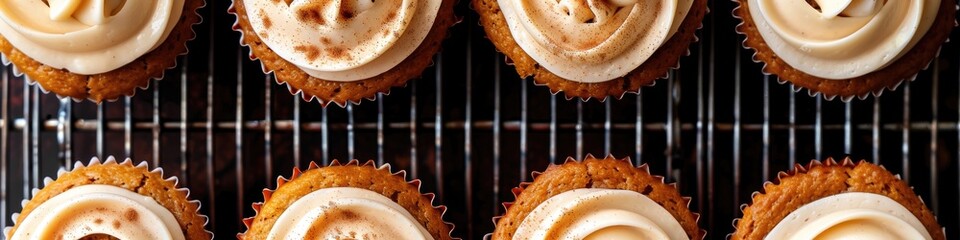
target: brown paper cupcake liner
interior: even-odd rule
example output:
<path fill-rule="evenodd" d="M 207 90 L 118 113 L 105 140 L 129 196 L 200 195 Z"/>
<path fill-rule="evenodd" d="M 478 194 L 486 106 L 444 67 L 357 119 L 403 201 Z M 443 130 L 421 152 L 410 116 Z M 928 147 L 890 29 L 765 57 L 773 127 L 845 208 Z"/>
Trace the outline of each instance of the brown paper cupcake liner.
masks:
<path fill-rule="evenodd" d="M 330 103 L 334 103 L 340 107 L 345 107 L 349 104 L 358 105 L 364 100 L 371 101 L 376 101 L 379 94 L 386 96 L 390 94 L 392 89 L 396 87 L 404 87 L 411 81 L 421 78 L 424 70 L 435 65 L 435 55 L 442 51 L 442 42 L 450 36 L 449 28 L 461 22 L 462 18 L 451 12 L 452 22 L 448 26 L 440 23 L 434 23 L 434 28 L 444 28 L 439 33 L 441 38 L 437 43 L 437 50 L 428 58 L 421 61 L 429 61 L 424 68 L 413 77 L 402 79 L 374 79 L 380 76 L 366 79 L 342 83 L 309 77 L 308 81 L 314 81 L 333 82 L 339 84 L 345 84 L 332 89 L 333 87 L 316 85 L 304 86 L 305 84 L 282 80 L 276 75 L 277 71 L 266 66 L 262 57 L 256 55 L 252 46 L 246 42 L 244 30 L 240 25 L 241 17 L 237 12 L 236 1 L 231 0 L 231 4 L 227 10 L 229 14 L 233 15 L 236 19 L 232 27 L 234 31 L 240 34 L 239 42 L 240 46 L 248 48 L 248 56 L 249 60 L 259 62 L 261 70 L 265 75 L 272 77 L 276 84 L 285 86 L 291 95 L 299 95 L 305 102 L 312 102 L 316 100 L 323 108 L 327 107 Z M 328 97 L 319 96 L 314 92 L 326 90 L 336 93 L 344 89 L 359 88 L 365 88 L 368 81 L 377 80 L 369 85 L 375 85 L 379 84 L 388 86 L 372 87 L 376 88 L 376 92 L 354 98 L 334 96 Z M 411 67 L 406 65 L 416 65 L 419 60 L 411 61 L 410 58 L 415 56 L 419 50 L 419 46 L 412 54 L 382 75 L 393 72 L 400 67 Z M 453 8 L 460 0 L 444 0 L 437 15 L 437 21 L 446 20 L 441 18 L 445 8 Z M 434 29 L 433 28 L 420 45 L 428 44 Z M 280 61 L 288 62 L 281 57 Z"/>
<path fill-rule="evenodd" d="M 679 188 L 676 182 L 670 183 L 666 183 L 664 176 L 650 174 L 649 165 L 645 163 L 637 167 L 629 157 L 626 157 L 621 159 L 617 158 L 612 155 L 607 155 L 604 159 L 596 158 L 591 154 L 587 154 L 583 159 L 595 159 L 607 161 L 616 161 L 627 162 L 630 166 L 638 169 L 654 178 L 657 184 L 662 184 L 679 193 Z M 563 164 L 549 164 L 545 171 L 535 171 L 531 172 L 532 179 L 529 181 L 521 182 L 518 186 L 511 189 L 514 200 L 519 199 L 520 194 L 545 172 L 568 163 L 575 162 L 583 162 L 572 157 L 568 157 Z M 498 223 L 515 203 L 515 201 L 501 203 L 504 210 L 502 214 L 491 219 L 494 225 L 497 225 Z M 707 231 L 699 227 L 699 221 L 702 214 L 692 211 L 690 211 L 694 218 L 699 230 L 700 239 L 705 239 Z M 685 208 L 689 209 L 692 199 L 693 198 L 681 195 L 681 200 Z M 488 240 L 492 239 L 493 232 L 484 235 L 484 239 Z"/>
<path fill-rule="evenodd" d="M 769 70 L 770 64 L 760 59 L 759 54 L 759 50 L 749 45 L 749 34 L 741 29 L 746 25 L 746 20 L 738 14 L 743 6 L 742 2 L 747 0 L 730 0 L 737 4 L 731 12 L 732 16 L 740 21 L 734 29 L 739 35 L 744 36 L 741 46 L 745 49 L 752 50 L 751 60 L 756 63 L 762 64 L 761 71 L 763 75 L 775 77 L 778 84 L 785 85 L 789 85 L 793 91 L 798 93 L 806 89 L 808 96 L 813 97 L 821 96 L 826 100 L 831 101 L 839 96 L 842 102 L 848 102 L 855 98 L 860 100 L 864 100 L 870 96 L 880 97 L 885 90 L 894 91 L 905 82 L 910 82 L 915 81 L 920 72 L 927 70 L 939 56 L 943 45 L 950 42 L 949 35 L 937 49 L 933 57 L 916 72 L 909 76 L 901 79 L 897 79 L 884 86 L 879 86 L 872 90 L 862 91 L 858 94 L 842 94 L 837 91 L 828 92 L 823 90 L 803 87 L 791 82 L 791 80 L 784 79 Z M 953 23 L 953 28 L 960 26 L 954 18 Z M 852 81 L 848 79 L 843 80 L 828 80 L 831 81 Z M 955 2 L 955 11 L 960 8 Z M 891 66 L 876 70 L 879 71 Z M 858 81 L 867 81 L 860 78 Z M 930 31 L 935 31 L 932 26 Z M 891 64 L 895 63 L 899 60 L 895 60 Z M 927 40 L 925 35 L 924 40 Z"/>
<path fill-rule="evenodd" d="M 103 163 L 99 158 L 94 157 L 85 165 L 80 161 L 75 162 L 73 168 L 69 171 L 61 167 L 57 172 L 57 179 L 68 173 L 89 167 L 119 165 L 139 169 L 149 174 L 154 174 L 160 177 L 165 182 L 172 186 L 175 191 L 183 193 L 187 200 L 191 194 L 189 189 L 182 187 L 178 188 L 179 179 L 175 176 L 171 176 L 167 178 L 163 178 L 164 174 L 163 169 L 158 167 L 151 169 L 145 161 L 138 164 L 134 165 L 132 160 L 128 158 L 119 163 L 113 156 L 109 156 Z M 203 223 L 202 230 L 212 239 L 214 234 L 206 228 L 209 223 L 209 218 L 205 215 L 201 214 L 200 210 L 202 206 L 201 202 L 197 200 L 188 200 L 187 203 L 196 207 L 195 215 L 203 219 Z M 43 180 L 44 188 L 57 180 L 46 176 Z M 3 235 L 9 238 L 13 226 L 4 227 Z M 20 213 L 13 213 L 11 219 L 15 227 Z M 34 188 L 30 194 L 35 197 L 43 188 Z M 32 199 L 25 199 L 21 201 L 21 207 L 26 207 L 28 202 Z"/>
<path fill-rule="evenodd" d="M 53 92 L 59 99 L 71 98 L 74 102 L 80 102 L 87 100 L 99 104 L 103 102 L 114 102 L 123 97 L 132 97 L 136 95 L 137 90 L 145 90 L 150 87 L 150 83 L 164 79 L 167 70 L 174 69 L 178 66 L 178 57 L 189 54 L 189 48 L 187 43 L 195 39 L 197 35 L 193 26 L 199 25 L 203 22 L 203 18 L 199 11 L 207 5 L 206 0 L 201 0 L 202 4 L 191 12 L 198 18 L 197 22 L 190 24 L 188 38 L 181 43 L 185 51 L 177 54 L 172 61 L 172 65 L 163 69 L 155 76 L 151 76 L 142 84 L 138 84 L 134 87 L 115 97 L 96 100 L 90 93 L 90 89 L 87 88 L 87 98 L 80 98 L 69 96 Z M 0 59 L 3 65 L 10 67 L 14 76 L 23 78 L 25 82 L 31 85 L 37 86 L 43 93 L 47 94 L 52 93 L 35 80 L 23 73 L 18 66 L 10 61 L 6 54 L 0 52 Z M 140 81 L 138 80 L 128 80 L 131 81 Z M 147 53 L 149 55 L 152 51 Z"/>
<path fill-rule="evenodd" d="M 328 166 L 353 166 L 374 168 L 376 171 L 385 173 L 393 177 L 398 177 L 417 190 L 420 195 L 428 200 L 434 210 L 440 212 L 440 217 L 442 220 L 448 208 L 444 205 L 437 205 L 433 203 L 436 197 L 435 193 L 423 193 L 421 190 L 422 181 L 418 179 L 406 181 L 406 171 L 402 170 L 393 172 L 390 164 L 384 164 L 378 167 L 374 161 L 369 160 L 361 164 L 359 160 L 354 159 L 342 164 L 339 160 L 334 159 Z M 288 182 L 295 180 L 304 172 L 321 168 L 316 162 L 311 161 L 307 169 L 302 171 L 298 168 L 294 167 L 290 178 L 286 178 L 282 176 L 278 176 L 275 189 L 264 188 L 262 191 L 263 201 L 254 203 L 251 206 L 255 212 L 254 216 L 242 219 L 245 229 L 243 233 L 238 233 L 237 238 L 241 240 L 245 239 L 245 234 L 250 230 L 254 220 L 259 214 L 264 203 L 270 200 L 275 191 Z M 460 238 L 453 238 L 452 234 L 456 224 L 451 223 L 443 220 L 443 224 L 447 226 L 450 230 L 447 234 L 454 240 L 460 240 Z"/>
<path fill-rule="evenodd" d="M 768 188 L 775 186 L 781 185 L 785 179 L 804 174 L 815 168 L 826 167 L 840 167 L 848 170 L 853 169 L 862 164 L 871 164 L 864 160 L 855 162 L 850 157 L 845 157 L 842 161 L 838 162 L 829 156 L 825 161 L 813 160 L 805 165 L 798 163 L 794 164 L 793 168 L 787 171 L 780 171 L 775 179 L 765 182 L 760 190 L 753 192 L 750 198 L 752 203 L 745 203 L 740 206 L 741 215 L 744 216 L 748 213 L 746 211 L 758 196 L 768 194 Z M 922 211 L 929 212 L 924 201 L 921 196 L 914 194 L 912 186 L 908 186 L 910 192 L 904 194 L 908 197 L 915 197 L 919 200 L 919 204 L 923 207 Z M 725 239 L 733 239 L 734 234 L 739 231 L 738 225 L 743 217 L 733 219 L 731 223 L 734 228 L 734 232 L 727 235 Z M 902 181 L 900 174 L 896 174 L 890 173 L 883 165 L 874 165 L 885 173 L 891 175 L 896 182 Z M 939 227 L 941 235 L 934 232 L 929 233 L 936 238 L 936 236 L 943 236 L 939 239 L 946 239 L 946 233 L 945 228 Z M 921 217 L 917 217 L 926 228 L 927 223 Z M 934 224 L 938 224 L 936 216 L 933 216 Z M 858 191 L 843 191 L 846 192 L 860 192 Z M 902 203 L 901 200 L 895 200 Z M 766 209 L 771 211 L 774 209 Z"/>

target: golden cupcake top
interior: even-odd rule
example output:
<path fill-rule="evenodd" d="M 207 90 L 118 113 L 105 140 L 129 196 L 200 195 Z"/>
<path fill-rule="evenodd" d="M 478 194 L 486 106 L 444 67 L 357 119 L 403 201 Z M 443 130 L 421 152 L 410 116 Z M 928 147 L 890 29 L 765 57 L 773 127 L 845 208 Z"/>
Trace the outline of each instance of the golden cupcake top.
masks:
<path fill-rule="evenodd" d="M 945 235 L 933 214 L 907 184 L 881 166 L 862 161 L 854 163 L 849 157 L 840 162 L 829 158 L 822 162 L 815 160 L 806 165 L 797 164 L 791 171 L 778 173 L 776 181 L 764 183 L 763 191 L 753 193 L 751 203 L 742 207 L 743 217 L 734 221 L 736 230 L 729 239 L 784 239 L 789 240 L 812 239 L 945 239 Z"/>
<path fill-rule="evenodd" d="M 239 239 L 412 239 L 420 240 L 453 239 L 450 235 L 454 225 L 442 221 L 442 216 L 447 209 L 442 206 L 432 206 L 433 194 L 423 194 L 419 192 L 420 180 L 405 181 L 405 172 L 391 172 L 389 165 L 376 166 L 371 160 L 362 164 L 355 160 L 345 163 L 334 160 L 329 166 L 321 167 L 312 162 L 305 171 L 295 168 L 290 178 L 278 177 L 277 188 L 273 190 L 267 189 L 263 191 L 264 201 L 252 204 L 257 215 L 243 220 L 248 230 L 237 235 Z"/>
<path fill-rule="evenodd" d="M 184 0 L 155 0 L 149 1 L 105 0 L 20 0 L 0 2 L 0 34 L 16 48 L 31 58 L 45 65 L 60 69 L 65 69 L 77 74 L 90 75 L 112 71 L 130 63 L 160 46 L 178 23 L 183 10 Z"/>
<path fill-rule="evenodd" d="M 749 12 L 762 38 L 776 55 L 792 67 L 810 75 L 826 79 L 839 80 L 860 77 L 883 68 L 897 60 L 915 46 L 931 27 L 938 14 L 941 0 L 818 0 L 814 1 L 798 0 L 748 0 Z"/>
<path fill-rule="evenodd" d="M 563 78 L 579 82 L 592 83 L 603 82 L 622 77 L 640 66 L 676 33 L 693 4 L 693 0 L 648 1 L 624 0 L 603 1 L 599 0 L 497 0 L 510 30 L 518 45 L 535 60 L 549 71 Z"/>
<path fill-rule="evenodd" d="M 596 158 L 588 154 L 581 162 L 569 157 L 565 163 L 558 165 L 551 164 L 545 172 L 533 172 L 533 181 L 521 183 L 513 192 L 516 201 L 503 203 L 506 213 L 493 219 L 497 227 L 491 235 L 492 240 L 507 239 L 702 239 L 707 233 L 698 227 L 699 214 L 689 211 L 690 198 L 681 196 L 675 184 L 665 184 L 663 177 L 650 174 L 647 164 L 635 167 L 628 158 L 618 159 L 611 156 Z"/>
<path fill-rule="evenodd" d="M 112 238 L 110 239 L 212 239 L 212 233 L 204 230 L 208 218 L 198 213 L 200 203 L 195 200 L 188 200 L 189 190 L 176 187 L 178 179 L 174 177 L 164 178 L 161 168 L 149 169 L 144 161 L 135 166 L 130 159 L 118 163 L 112 156 L 102 162 L 94 157 L 86 166 L 78 161 L 70 171 L 60 169 L 56 179 L 44 178 L 44 187 L 33 191 L 33 198 L 22 202 L 23 208 L 20 214 L 14 214 L 14 226 L 4 229 L 4 234 L 7 239 L 16 240 Z"/>
<path fill-rule="evenodd" d="M 311 76 L 329 81 L 355 81 L 373 77 L 390 70 L 413 53 L 429 33 L 437 16 L 442 0 L 342 0 L 326 1 L 292 0 L 283 1 L 271 0 L 246 0 L 242 3 L 247 12 L 250 24 L 263 43 L 283 59 L 292 63 Z"/>

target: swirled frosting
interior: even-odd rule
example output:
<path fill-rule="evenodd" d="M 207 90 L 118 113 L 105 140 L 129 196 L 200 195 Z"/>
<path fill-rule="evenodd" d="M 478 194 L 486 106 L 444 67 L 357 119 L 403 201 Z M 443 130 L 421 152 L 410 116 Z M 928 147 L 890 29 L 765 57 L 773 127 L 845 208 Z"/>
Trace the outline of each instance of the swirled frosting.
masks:
<path fill-rule="evenodd" d="M 569 80 L 591 83 L 607 81 L 624 76 L 638 67 L 644 62 L 677 31 L 691 7 L 693 0 L 646 1 L 642 0 L 497 0 L 505 17 L 511 33 L 517 43 L 527 54 L 552 73 Z"/>
<path fill-rule="evenodd" d="M 376 76 L 387 71 L 396 66 L 411 54 L 427 36 L 432 27 L 443 0 L 340 0 L 322 1 L 300 0 L 243 0 L 251 27 L 267 46 L 285 60 L 292 63 L 313 77 L 334 81 L 356 81 Z"/>
<path fill-rule="evenodd" d="M 175 217 L 170 211 L 159 204 L 154 199 L 116 186 L 93 184 L 75 187 L 51 198 L 41 204 L 32 211 L 20 222 L 11 239 L 16 240 L 65 239 L 79 239 L 86 236 L 102 234 L 112 236 L 119 239 L 166 239 L 181 240 L 186 239 Z"/>
<path fill-rule="evenodd" d="M 827 79 L 848 79 L 862 76 L 882 68 L 897 60 L 912 48 L 928 31 L 936 18 L 941 0 L 819 0 L 809 3 L 805 0 L 749 0 L 749 12 L 760 34 L 766 43 L 781 59 L 792 67 L 810 75 Z"/>
<path fill-rule="evenodd" d="M 778 223 L 764 239 L 802 240 L 819 239 L 932 239 L 923 224 L 907 209 L 897 202 L 885 196 L 871 193 L 850 192 L 830 196 L 816 200 L 801 207 L 791 213 Z"/>
<path fill-rule="evenodd" d="M 345 187 L 319 189 L 303 196 L 288 206 L 278 218 L 267 236 L 267 240 L 282 239 L 378 239 L 418 240 L 433 239 L 429 232 L 404 208 L 392 200 L 378 193 L 365 189 Z"/>
<path fill-rule="evenodd" d="M 641 193 L 627 190 L 599 189 L 588 188 L 571 190 L 556 195 L 548 199 L 539 205 L 526 216 L 514 234 L 512 239 L 529 239 L 533 240 L 548 239 L 580 239 L 589 240 L 612 239 L 689 239 L 681 224 L 663 207 Z"/>
<path fill-rule="evenodd" d="M 55 68 L 64 69 L 77 74 L 92 75 L 111 71 L 130 63 L 162 44 L 178 22 L 183 10 L 184 0 L 46 0 L 0 1 L 0 34 L 20 51 L 36 61 Z"/>

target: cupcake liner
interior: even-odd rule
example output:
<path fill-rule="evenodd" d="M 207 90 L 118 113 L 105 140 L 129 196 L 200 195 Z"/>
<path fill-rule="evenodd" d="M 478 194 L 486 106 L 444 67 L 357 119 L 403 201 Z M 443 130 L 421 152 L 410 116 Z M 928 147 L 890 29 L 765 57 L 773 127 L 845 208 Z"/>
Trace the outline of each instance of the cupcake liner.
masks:
<path fill-rule="evenodd" d="M 103 163 L 99 158 L 94 157 L 85 165 L 80 161 L 75 162 L 72 170 L 67 170 L 62 167 L 59 169 L 56 177 L 59 178 L 66 174 L 77 170 L 95 166 L 104 166 L 117 165 L 141 169 L 151 174 L 157 174 L 167 182 L 174 186 L 175 190 L 184 193 L 187 199 L 189 199 L 190 194 L 190 190 L 184 187 L 177 188 L 179 181 L 178 177 L 174 176 L 163 178 L 164 174 L 163 169 L 158 167 L 151 170 L 146 162 L 142 160 L 139 164 L 134 165 L 132 159 L 128 158 L 119 163 L 113 156 L 109 156 Z M 204 219 L 204 224 L 201 228 L 213 238 L 214 234 L 206 228 L 209 223 L 209 218 L 199 212 L 202 206 L 200 200 L 187 200 L 188 203 L 196 206 L 197 210 L 195 214 Z M 46 176 L 43 180 L 43 187 L 47 186 L 57 180 Z M 8 238 L 13 226 L 9 226 L 3 228 L 3 235 Z M 12 225 L 16 225 L 20 213 L 12 213 Z M 34 197 L 42 188 L 34 188 L 30 194 Z M 25 199 L 21 201 L 21 207 L 25 207 L 31 199 Z"/>
<path fill-rule="evenodd" d="M 563 164 L 558 164 L 550 163 L 544 172 L 536 171 L 531 172 L 532 177 L 530 181 L 521 182 L 518 186 L 511 189 L 514 200 L 518 199 L 521 193 L 528 187 L 540 176 L 545 172 L 553 168 L 558 167 L 564 164 L 572 162 L 582 162 L 572 157 L 568 157 Z M 670 183 L 666 183 L 664 176 L 650 174 L 649 165 L 645 163 L 637 167 L 631 160 L 629 156 L 621 159 L 615 157 L 611 154 L 609 154 L 601 160 L 611 160 L 627 162 L 632 167 L 637 168 L 653 177 L 657 181 L 662 184 L 668 186 L 679 193 L 679 189 L 676 182 Z M 499 221 L 516 202 L 510 201 L 512 202 L 503 202 L 502 204 L 504 212 L 501 215 L 492 217 L 492 221 L 494 225 L 497 225 Z M 681 199 L 684 203 L 685 207 L 688 209 L 692 201 L 692 197 L 682 196 L 681 194 Z M 691 211 L 698 227 L 701 214 L 697 212 Z M 706 239 L 707 231 L 701 228 L 700 231 L 702 238 L 700 239 Z M 588 154 L 582 159 L 600 159 L 594 157 L 592 154 Z M 484 239 L 487 240 L 491 239 L 493 232 L 484 235 Z"/>
<path fill-rule="evenodd" d="M 944 44 L 950 42 L 949 35 L 939 46 L 935 53 L 935 57 L 930 59 L 920 70 L 908 77 L 901 79 L 894 84 L 876 89 L 859 95 L 842 96 L 838 94 L 827 94 L 817 90 L 802 87 L 792 83 L 788 80 L 782 79 L 777 75 L 768 71 L 769 64 L 763 61 L 758 58 L 758 50 L 747 45 L 748 39 L 748 34 L 740 30 L 745 23 L 745 19 L 736 13 L 743 7 L 741 1 L 747 0 L 730 0 L 736 4 L 730 14 L 741 22 L 736 25 L 735 30 L 739 35 L 744 36 L 744 40 L 741 42 L 741 46 L 745 49 L 754 51 L 750 58 L 753 62 L 762 64 L 761 71 L 763 75 L 775 77 L 777 82 L 782 85 L 789 85 L 794 92 L 798 93 L 806 89 L 808 96 L 813 97 L 822 96 L 824 100 L 831 101 L 839 96 L 842 102 L 848 102 L 855 98 L 862 100 L 866 100 L 869 96 L 880 97 L 885 90 L 894 91 L 905 82 L 910 82 L 915 81 L 920 72 L 927 70 L 937 58 L 940 54 Z M 960 26 L 955 18 L 954 20 L 953 27 Z M 960 6 L 955 6 L 955 8 L 960 9 Z"/>
<path fill-rule="evenodd" d="M 271 76 L 276 84 L 285 86 L 291 95 L 299 95 L 304 101 L 309 102 L 317 101 L 322 107 L 326 108 L 330 103 L 334 103 L 343 109 L 349 104 L 356 105 L 360 105 L 362 100 L 373 101 L 377 101 L 377 96 L 381 94 L 385 96 L 389 95 L 395 86 L 391 86 L 384 89 L 378 89 L 376 94 L 369 96 L 365 96 L 356 101 L 352 100 L 346 100 L 342 102 L 334 100 L 326 100 L 312 94 L 308 94 L 301 89 L 293 86 L 291 83 L 283 81 L 276 77 L 275 70 L 269 69 L 253 51 L 252 47 L 245 42 L 245 34 L 240 25 L 240 17 L 236 10 L 236 2 L 232 0 L 227 12 L 236 18 L 232 26 L 233 30 L 240 34 L 239 42 L 240 46 L 248 48 L 248 56 L 249 60 L 259 62 L 261 70 L 265 75 Z M 436 54 L 442 51 L 442 44 L 437 52 L 431 56 L 429 66 L 423 70 L 435 66 L 436 62 Z M 454 21 L 448 28 L 461 23 L 463 18 L 454 14 Z M 423 74 L 422 71 L 419 76 L 404 80 L 403 87 L 407 86 L 409 81 L 421 78 Z M 450 32 L 447 30 L 442 38 L 444 40 L 450 37 Z M 461 0 L 454 0 L 453 4 L 456 5 Z M 422 44 L 430 37 L 429 33 L 426 38 Z M 396 67 L 405 62 L 400 62 Z M 357 82 L 364 81 L 359 79 Z M 394 69 L 391 68 L 388 72 Z"/>
<path fill-rule="evenodd" d="M 390 163 L 377 166 L 373 160 L 369 160 L 361 164 L 359 160 L 355 159 L 351 160 L 346 163 L 342 163 L 338 160 L 334 159 L 328 166 L 353 166 L 374 168 L 379 172 L 387 173 L 388 175 L 398 177 L 407 182 L 407 184 L 416 188 L 420 195 L 428 199 L 434 210 L 438 211 L 442 220 L 447 210 L 446 205 L 437 205 L 433 203 L 436 197 L 435 193 L 423 193 L 421 190 L 422 181 L 418 179 L 406 181 L 406 171 L 402 170 L 396 172 L 392 171 Z M 264 203 L 268 201 L 274 192 L 286 183 L 294 180 L 304 172 L 321 168 L 316 162 L 311 161 L 306 170 L 301 170 L 295 166 L 289 179 L 282 176 L 278 176 L 276 186 L 274 189 L 265 188 L 262 190 L 263 202 L 254 202 L 251 206 L 255 212 L 254 216 L 242 219 L 242 221 L 246 229 L 243 233 L 237 233 L 237 239 L 243 240 L 247 231 L 249 231 L 255 219 L 259 214 Z M 443 224 L 448 226 L 451 230 L 447 234 L 451 236 L 455 228 L 455 224 L 443 220 Z M 458 240 L 461 238 L 454 238 L 453 239 Z"/>
<path fill-rule="evenodd" d="M 855 162 L 850 157 L 846 157 L 839 162 L 829 156 L 825 161 L 813 160 L 805 165 L 798 163 L 794 164 L 793 169 L 778 172 L 775 179 L 764 182 L 761 189 L 752 193 L 750 197 L 751 204 L 755 196 L 762 194 L 766 194 L 766 190 L 769 186 L 780 185 L 783 179 L 789 178 L 801 174 L 806 174 L 809 170 L 815 167 L 826 166 L 826 167 L 839 166 L 850 169 L 854 168 L 858 165 L 867 162 L 863 160 Z M 738 223 L 743 217 L 739 217 L 730 221 L 735 231 L 726 235 L 725 239 L 731 239 L 734 233 L 739 230 L 737 227 Z M 745 209 L 751 205 L 748 202 L 740 205 L 741 216 L 746 214 Z M 902 181 L 900 174 L 893 174 L 894 178 L 899 181 Z M 926 205 L 925 201 L 922 198 L 922 196 L 916 195 L 922 204 Z M 881 169 L 890 172 L 882 165 L 876 165 Z M 943 229 L 944 239 L 946 239 L 946 232 L 944 227 L 940 227 Z M 913 189 L 912 185 L 909 189 Z M 935 215 L 933 219 L 937 219 Z"/>
<path fill-rule="evenodd" d="M 123 96 L 132 97 L 136 94 L 137 90 L 145 90 L 149 88 L 152 82 L 162 80 L 165 76 L 166 70 L 174 69 L 179 65 L 178 60 L 179 56 L 186 56 L 189 52 L 189 47 L 187 43 L 195 39 L 197 34 L 193 26 L 199 25 L 204 22 L 199 10 L 207 6 L 206 0 L 201 0 L 202 4 L 192 12 L 198 19 L 197 23 L 192 23 L 189 28 L 191 33 L 187 35 L 189 36 L 182 44 L 185 50 L 183 52 L 176 55 L 173 60 L 173 65 L 160 72 L 159 76 L 150 77 L 146 84 L 129 90 Z M 0 52 L 0 57 L 4 66 L 8 66 L 12 70 L 15 77 L 22 77 L 26 83 L 38 87 L 43 93 L 47 94 L 52 93 L 48 90 L 44 89 L 42 85 L 25 74 L 14 64 L 12 63 L 4 53 Z M 121 98 L 122 96 L 117 96 L 119 97 L 98 101 L 90 97 L 85 98 L 77 98 L 53 93 L 60 99 L 70 98 L 75 102 L 80 102 L 87 100 L 99 104 L 103 102 L 115 102 Z M 145 53 L 149 55 L 152 51 Z M 184 13 L 190 13 L 188 11 Z"/>

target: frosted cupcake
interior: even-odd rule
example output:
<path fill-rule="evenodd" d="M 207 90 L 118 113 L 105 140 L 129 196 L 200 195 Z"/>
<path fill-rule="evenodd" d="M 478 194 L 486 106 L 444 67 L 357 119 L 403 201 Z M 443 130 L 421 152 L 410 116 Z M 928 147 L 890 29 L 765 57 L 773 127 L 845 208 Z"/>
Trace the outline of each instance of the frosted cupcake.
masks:
<path fill-rule="evenodd" d="M 824 162 L 814 161 L 805 167 L 798 164 L 793 171 L 779 173 L 777 183 L 765 183 L 763 192 L 753 194 L 751 204 L 743 208 L 743 218 L 735 222 L 736 231 L 730 236 L 731 240 L 750 239 L 932 239 L 940 240 L 945 239 L 944 232 L 930 211 L 908 185 L 882 167 L 863 161 L 855 163 L 846 157 L 840 164 L 829 158 Z"/>
<path fill-rule="evenodd" d="M 325 106 L 332 102 L 344 106 L 349 102 L 358 103 L 364 99 L 374 99 L 378 93 L 388 93 L 390 88 L 405 85 L 408 80 L 419 77 L 425 68 L 432 64 L 432 57 L 439 49 L 448 29 L 456 20 L 453 15 L 454 0 L 425 0 L 421 1 L 403 0 L 350 0 L 328 4 L 303 0 L 234 0 L 230 11 L 238 17 L 233 29 L 242 33 L 241 45 L 250 47 L 250 59 L 259 59 L 265 73 L 273 73 L 280 84 L 286 83 L 292 94 L 300 93 L 305 100 L 317 99 Z"/>
<path fill-rule="evenodd" d="M 734 16 L 744 20 L 736 29 L 746 36 L 744 47 L 756 50 L 753 60 L 764 63 L 763 73 L 776 75 L 782 81 L 789 82 L 795 86 L 808 89 L 811 95 L 822 93 L 827 100 L 839 96 L 845 101 L 857 97 L 864 99 L 871 93 L 878 96 L 884 89 L 894 89 L 905 80 L 913 80 L 921 69 L 925 69 L 938 53 L 941 45 L 946 41 L 955 25 L 956 4 L 955 0 L 850 0 L 838 1 L 816 0 L 736 0 L 740 6 L 733 11 Z"/>
<path fill-rule="evenodd" d="M 43 189 L 34 190 L 34 197 L 28 201 L 24 200 L 22 212 L 14 215 L 15 225 L 4 230 L 6 239 L 16 240 L 25 239 L 170 239 L 177 240 L 212 239 L 213 233 L 203 230 L 208 218 L 198 213 L 200 202 L 188 200 L 189 190 L 177 187 L 177 177 L 164 178 L 161 168 L 150 170 L 144 161 L 135 167 L 129 159 L 118 163 L 111 157 L 102 163 L 95 157 L 86 166 L 77 162 L 72 171 L 60 171 L 56 180 L 45 178 Z"/>
<path fill-rule="evenodd" d="M 264 202 L 253 204 L 256 216 L 243 220 L 248 230 L 238 235 L 238 239 L 452 239 L 450 235 L 454 225 L 442 221 L 442 216 L 446 209 L 442 206 L 436 207 L 432 205 L 433 194 L 423 194 L 419 192 L 420 180 L 406 181 L 404 171 L 392 173 L 388 164 L 377 168 L 371 160 L 361 165 L 356 159 L 344 165 L 335 160 L 330 166 L 320 167 L 312 162 L 305 172 L 295 168 L 290 179 L 279 177 L 276 190 L 264 189 Z"/>
<path fill-rule="evenodd" d="M 147 88 L 151 79 L 161 79 L 165 70 L 176 66 L 176 57 L 187 52 L 185 43 L 196 36 L 191 27 L 202 20 L 195 12 L 206 3 L 202 0 L 166 0 L 144 1 L 111 0 L 97 1 L 68 0 L 20 0 L 0 2 L 0 51 L 3 55 L 5 64 L 13 64 L 16 75 L 25 75 L 32 82 L 39 83 L 43 90 L 55 93 L 59 96 L 95 101 L 114 100 L 122 96 L 132 96 L 137 88 Z"/>
<path fill-rule="evenodd" d="M 651 175 L 646 164 L 636 169 L 628 159 L 617 159 L 610 157 L 598 159 L 589 155 L 581 163 L 570 158 L 563 165 L 551 165 L 544 173 L 533 172 L 533 183 L 524 183 L 513 190 L 516 200 L 511 203 L 505 203 L 506 213 L 501 217 L 495 218 L 496 228 L 491 235 L 492 240 L 523 239 L 538 240 L 549 239 L 703 239 L 706 233 L 699 228 L 697 223 L 699 215 L 688 210 L 689 198 L 682 197 L 674 184 L 665 184 L 662 177 Z"/>
<path fill-rule="evenodd" d="M 707 10 L 707 0 L 651 1 L 619 0 L 611 1 L 589 0 L 585 1 L 523 0 L 472 0 L 473 7 L 480 15 L 480 20 L 489 38 L 500 52 L 504 53 L 521 77 L 533 76 L 535 83 L 548 86 L 554 93 L 562 91 L 569 98 L 578 97 L 582 99 L 596 98 L 603 99 L 609 96 L 620 98 L 625 92 L 638 92 L 640 87 L 652 85 L 656 79 L 668 76 L 669 69 L 678 67 L 680 57 L 689 54 L 688 46 L 696 40 L 695 32 L 701 25 L 701 21 Z"/>

